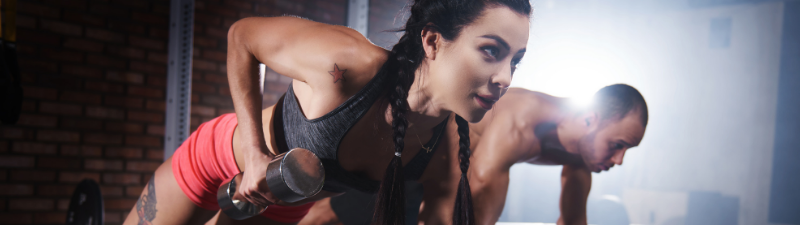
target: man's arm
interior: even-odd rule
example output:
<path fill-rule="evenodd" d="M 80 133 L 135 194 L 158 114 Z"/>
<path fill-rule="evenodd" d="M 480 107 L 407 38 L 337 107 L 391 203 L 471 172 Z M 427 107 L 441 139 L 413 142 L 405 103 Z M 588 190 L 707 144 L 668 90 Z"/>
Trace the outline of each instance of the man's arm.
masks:
<path fill-rule="evenodd" d="M 564 165 L 562 171 L 561 177 L 562 189 L 560 200 L 560 210 L 561 214 L 557 222 L 558 225 L 587 225 L 586 206 L 587 200 L 591 187 L 591 172 L 584 166 L 568 165 Z"/>

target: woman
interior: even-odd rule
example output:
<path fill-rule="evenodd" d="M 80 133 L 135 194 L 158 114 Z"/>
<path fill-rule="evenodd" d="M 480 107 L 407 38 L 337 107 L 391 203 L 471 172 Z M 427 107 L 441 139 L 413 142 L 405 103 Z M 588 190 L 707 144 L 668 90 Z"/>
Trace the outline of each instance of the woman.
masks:
<path fill-rule="evenodd" d="M 353 189 L 379 193 L 375 222 L 382 224 L 403 224 L 403 183 L 405 179 L 418 180 L 425 188 L 426 204 L 454 204 L 440 201 L 446 196 L 456 196 L 448 187 L 460 185 L 455 211 L 442 210 L 431 224 L 448 223 L 471 224 L 471 209 L 468 185 L 463 174 L 468 166 L 469 144 L 467 121 L 479 121 L 508 87 L 515 66 L 523 56 L 528 37 L 530 6 L 528 0 L 486 0 L 482 1 L 423 0 L 415 2 L 399 43 L 389 52 L 374 45 L 356 31 L 345 27 L 328 25 L 291 17 L 242 19 L 230 27 L 228 41 L 228 75 L 236 114 L 224 115 L 205 123 L 158 169 L 125 222 L 129 224 L 179 224 L 207 222 L 217 211 L 215 193 L 222 180 L 246 170 L 238 191 L 250 202 L 269 207 L 263 216 L 251 219 L 263 223 L 296 223 L 307 211 L 311 204 L 292 207 L 275 199 L 266 187 L 257 185 L 264 178 L 268 162 L 278 153 L 297 147 L 303 147 L 317 154 L 323 162 L 326 174 L 325 186 L 320 194 L 297 204 L 307 203 Z M 257 61 L 294 80 L 284 98 L 277 104 L 262 111 L 255 70 Z M 461 146 L 459 151 L 434 151 L 450 144 Z M 458 127 L 443 128 L 447 118 L 456 120 Z"/>

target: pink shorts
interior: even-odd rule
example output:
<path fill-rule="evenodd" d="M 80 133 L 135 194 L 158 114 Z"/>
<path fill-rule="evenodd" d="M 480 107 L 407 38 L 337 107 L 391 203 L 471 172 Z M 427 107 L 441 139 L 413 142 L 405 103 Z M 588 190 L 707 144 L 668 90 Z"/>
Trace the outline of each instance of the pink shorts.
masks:
<path fill-rule="evenodd" d="M 233 154 L 232 142 L 234 130 L 238 123 L 235 114 L 229 113 L 213 119 L 200 125 L 196 131 L 177 149 L 172 157 L 173 173 L 178 184 L 189 199 L 198 206 L 205 209 L 215 211 L 220 209 L 216 199 L 217 190 L 223 181 L 240 173 Z M 287 223 L 297 223 L 308 213 L 314 202 L 300 206 L 291 207 L 287 206 L 272 205 L 261 215 L 278 222 Z"/>

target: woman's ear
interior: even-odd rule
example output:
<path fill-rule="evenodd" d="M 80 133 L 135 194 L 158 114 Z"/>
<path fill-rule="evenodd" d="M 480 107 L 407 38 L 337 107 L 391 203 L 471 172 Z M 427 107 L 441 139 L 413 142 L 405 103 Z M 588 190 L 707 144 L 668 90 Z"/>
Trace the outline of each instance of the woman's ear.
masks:
<path fill-rule="evenodd" d="M 431 60 L 435 60 L 436 54 L 440 48 L 440 45 L 442 41 L 442 37 L 438 30 L 431 24 L 429 24 L 423 28 L 421 32 L 422 45 L 425 52 L 425 57 Z"/>

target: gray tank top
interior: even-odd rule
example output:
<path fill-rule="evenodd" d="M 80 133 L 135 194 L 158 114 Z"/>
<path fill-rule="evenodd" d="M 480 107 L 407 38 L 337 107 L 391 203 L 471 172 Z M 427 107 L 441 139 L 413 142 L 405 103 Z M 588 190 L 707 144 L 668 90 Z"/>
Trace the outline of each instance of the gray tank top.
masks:
<path fill-rule="evenodd" d="M 375 193 L 379 189 L 380 182 L 348 172 L 341 167 L 337 159 L 338 146 L 351 127 L 365 114 L 378 98 L 382 96 L 387 89 L 387 74 L 384 66 L 361 90 L 330 112 L 318 118 L 310 120 L 305 117 L 296 98 L 291 84 L 282 101 L 282 107 L 279 113 L 283 119 L 275 128 L 283 126 L 285 138 L 276 136 L 276 140 L 286 139 L 286 143 L 279 143 L 279 145 L 286 145 L 286 149 L 305 148 L 315 153 L 320 159 L 326 172 L 323 190 L 334 192 L 344 192 L 349 189 L 353 189 L 369 193 Z M 408 180 L 419 180 L 433 153 L 422 150 L 405 166 L 404 172 Z M 447 119 L 434 128 L 434 137 L 424 146 L 428 147 L 436 143 L 436 138 L 440 138 L 446 124 Z"/>

